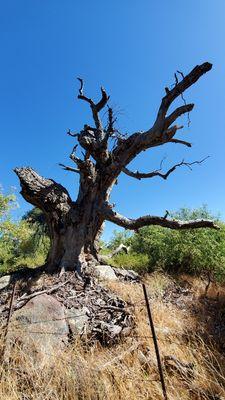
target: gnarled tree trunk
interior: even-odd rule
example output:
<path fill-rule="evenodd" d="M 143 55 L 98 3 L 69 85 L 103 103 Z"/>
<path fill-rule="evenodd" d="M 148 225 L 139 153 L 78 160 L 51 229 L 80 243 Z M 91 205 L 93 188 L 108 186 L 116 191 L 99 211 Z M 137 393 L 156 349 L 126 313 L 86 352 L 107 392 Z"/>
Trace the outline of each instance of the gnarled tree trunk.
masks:
<path fill-rule="evenodd" d="M 182 79 L 179 83 L 176 73 L 174 87 L 170 90 L 166 88 L 166 94 L 163 98 L 154 124 L 151 128 L 145 131 L 136 132 L 127 138 L 118 133 L 114 126 L 115 120 L 112 108 L 108 107 L 108 126 L 103 128 L 99 113 L 106 105 L 109 99 L 104 89 L 101 88 L 102 96 L 99 102 L 95 103 L 83 93 L 84 88 L 83 80 L 79 78 L 81 85 L 78 98 L 88 103 L 92 111 L 95 127 L 85 125 L 80 133 L 72 134 L 69 130 L 68 134 L 76 138 L 78 142 L 75 146 L 70 156 L 71 160 L 76 164 L 76 168 L 59 164 L 66 170 L 78 174 L 80 178 L 80 184 L 78 196 L 76 202 L 72 201 L 68 192 L 63 186 L 50 179 L 46 179 L 40 176 L 30 167 L 14 169 L 21 183 L 23 197 L 29 202 L 43 211 L 46 217 L 49 229 L 51 241 L 51 246 L 46 264 L 48 271 L 52 272 L 58 269 L 74 269 L 79 272 L 90 263 L 98 261 L 98 240 L 102 230 L 104 220 L 108 220 L 127 229 L 136 230 L 147 225 L 158 225 L 173 229 L 182 229 L 208 227 L 217 228 L 212 221 L 193 221 L 185 222 L 168 219 L 168 213 L 163 217 L 152 216 L 148 215 L 135 219 L 131 219 L 124 217 L 113 210 L 114 205 L 109 205 L 109 198 L 111 190 L 121 171 L 133 178 L 140 179 L 158 177 L 165 179 L 178 167 L 184 165 L 189 167 L 197 162 L 188 163 L 183 161 L 171 167 L 166 173 L 162 173 L 161 169 L 151 172 L 144 173 L 131 171 L 126 167 L 139 153 L 147 149 L 167 143 L 180 144 L 191 147 L 191 143 L 175 138 L 179 126 L 173 124 L 179 116 L 189 112 L 194 108 L 193 104 L 185 104 L 177 108 L 171 114 L 167 115 L 169 108 L 175 99 L 181 95 L 204 74 L 211 69 L 212 65 L 207 63 L 195 67 L 186 77 L 182 74 Z M 76 149 L 79 144 L 84 150 L 84 158 L 80 159 L 76 154 Z"/>
<path fill-rule="evenodd" d="M 50 250 L 46 261 L 47 271 L 52 272 L 58 269 L 72 269 L 81 272 L 81 267 L 85 267 L 89 263 L 98 261 L 98 242 L 102 230 L 104 219 L 99 212 L 108 197 L 110 190 L 109 188 L 103 188 L 103 179 L 98 179 L 91 183 L 90 181 L 81 183 L 79 196 L 76 202 L 72 201 L 66 189 L 61 185 L 50 179 L 46 179 L 40 176 L 32 169 L 28 167 L 26 168 L 16 168 L 15 171 L 19 178 L 21 183 L 23 197 L 29 202 L 43 211 L 48 225 L 51 243 Z"/>

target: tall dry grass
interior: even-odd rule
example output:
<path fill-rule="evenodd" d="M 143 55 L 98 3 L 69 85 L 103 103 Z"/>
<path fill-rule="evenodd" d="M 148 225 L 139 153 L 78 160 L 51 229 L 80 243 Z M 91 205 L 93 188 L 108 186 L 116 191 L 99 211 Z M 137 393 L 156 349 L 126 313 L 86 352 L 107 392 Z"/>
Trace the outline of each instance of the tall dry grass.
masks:
<path fill-rule="evenodd" d="M 141 399 L 158 400 L 163 398 L 157 368 L 154 349 L 148 324 L 141 286 L 122 283 L 111 283 L 110 287 L 125 299 L 137 303 L 135 308 L 136 330 L 131 337 L 116 346 L 109 348 L 104 348 L 97 344 L 91 347 L 87 347 L 78 340 L 59 357 L 55 357 L 53 365 L 42 367 L 34 364 L 29 354 L 22 354 L 20 349 L 14 348 L 10 361 L 1 366 L 0 399 L 9 400 L 113 400 L 125 399 L 134 400 Z M 207 345 L 203 338 L 207 335 L 199 333 L 199 320 L 187 309 L 179 309 L 175 305 L 163 302 L 162 297 L 163 290 L 171 279 L 157 273 L 146 281 L 149 293 L 152 297 L 151 305 L 162 358 L 169 355 L 175 357 L 184 363 L 193 363 L 193 373 L 176 370 L 165 370 L 165 377 L 169 400 L 204 399 L 216 399 L 216 394 L 220 399 L 225 398 L 225 368 L 224 357 L 213 346 L 213 342 Z M 197 281 L 191 283 L 198 287 Z"/>

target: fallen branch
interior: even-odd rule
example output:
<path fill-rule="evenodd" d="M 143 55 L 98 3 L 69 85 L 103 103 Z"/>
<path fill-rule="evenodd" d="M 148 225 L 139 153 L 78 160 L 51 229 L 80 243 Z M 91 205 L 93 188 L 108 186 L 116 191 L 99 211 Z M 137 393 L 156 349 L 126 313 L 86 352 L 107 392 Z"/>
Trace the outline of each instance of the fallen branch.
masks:
<path fill-rule="evenodd" d="M 101 366 L 96 369 L 99 371 L 100 371 L 109 367 L 118 362 L 120 362 L 128 355 L 138 349 L 138 347 L 142 344 L 139 342 L 130 347 L 125 351 L 119 355 L 115 357 L 111 360 L 107 362 Z"/>
<path fill-rule="evenodd" d="M 183 376 L 191 378 L 193 378 L 194 371 L 194 364 L 192 363 L 186 363 L 182 361 L 181 361 L 174 356 L 169 356 L 164 356 L 164 362 L 165 366 L 168 371 L 170 370 L 178 373 Z"/>
<path fill-rule="evenodd" d="M 22 307 L 25 303 L 26 302 L 35 297 L 44 294 L 50 294 L 52 293 L 69 282 L 71 280 L 68 280 L 60 284 L 49 289 L 47 289 L 40 291 L 32 293 L 29 295 L 24 295 L 17 299 L 17 302 L 15 306 L 15 309 L 18 309 Z"/>

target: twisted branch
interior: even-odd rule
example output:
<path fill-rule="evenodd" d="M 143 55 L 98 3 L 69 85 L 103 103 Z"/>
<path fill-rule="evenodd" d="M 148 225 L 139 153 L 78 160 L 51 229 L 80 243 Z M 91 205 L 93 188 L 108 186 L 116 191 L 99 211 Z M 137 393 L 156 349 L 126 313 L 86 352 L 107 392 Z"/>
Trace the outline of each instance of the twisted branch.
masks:
<path fill-rule="evenodd" d="M 214 221 L 208 220 L 203 220 L 183 221 L 172 219 L 168 219 L 165 217 L 161 217 L 148 215 L 140 217 L 136 219 L 131 219 L 124 216 L 112 210 L 112 206 L 107 203 L 106 202 L 99 212 L 103 215 L 105 219 L 118 225 L 126 229 L 135 230 L 135 231 L 145 226 L 154 225 L 160 226 L 172 229 L 180 230 L 187 229 L 210 228 L 219 229 L 218 225 L 216 225 Z"/>
<path fill-rule="evenodd" d="M 192 165 L 199 164 L 203 163 L 209 156 L 208 156 L 203 159 L 199 161 L 190 162 L 186 162 L 183 160 L 179 163 L 176 164 L 172 167 L 165 173 L 160 172 L 160 169 L 152 172 L 146 173 L 141 173 L 138 171 L 134 171 L 134 172 L 125 167 L 123 167 L 122 172 L 123 172 L 127 175 L 137 179 L 139 180 L 147 178 L 151 178 L 157 176 L 161 177 L 162 179 L 166 180 L 170 174 L 176 170 L 176 168 L 180 167 L 181 166 L 185 166 L 191 169 Z"/>

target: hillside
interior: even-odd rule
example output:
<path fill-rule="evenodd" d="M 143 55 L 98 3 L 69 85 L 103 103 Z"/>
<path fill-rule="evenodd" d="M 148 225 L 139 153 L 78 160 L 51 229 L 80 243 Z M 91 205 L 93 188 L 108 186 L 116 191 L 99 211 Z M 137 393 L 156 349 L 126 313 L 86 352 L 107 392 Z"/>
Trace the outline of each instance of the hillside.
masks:
<path fill-rule="evenodd" d="M 141 283 L 128 283 L 116 281 L 104 284 L 128 302 L 128 307 L 135 315 L 136 328 L 132 331 L 131 335 L 118 344 L 107 347 L 102 346 L 96 342 L 92 346 L 88 346 L 79 340 L 70 345 L 60 358 L 55 358 L 54 365 L 44 368 L 34 364 L 29 354 L 22 354 L 19 349 L 15 348 L 9 360 L 1 368 L 0 398 L 8 400 L 39 400 L 124 399 L 134 400 L 139 399 L 162 399 L 162 395 L 152 338 L 147 321 L 147 316 Z M 155 273 L 144 278 L 147 287 L 161 354 L 169 399 L 174 400 L 198 399 L 219 400 L 225 399 L 225 361 L 224 350 L 225 328 L 225 289 L 221 286 L 212 283 L 205 298 L 204 294 L 207 282 L 200 279 L 182 275 L 177 278 L 170 277 L 165 274 Z"/>

